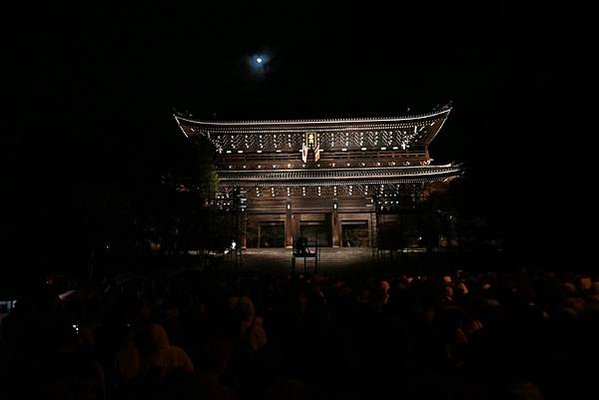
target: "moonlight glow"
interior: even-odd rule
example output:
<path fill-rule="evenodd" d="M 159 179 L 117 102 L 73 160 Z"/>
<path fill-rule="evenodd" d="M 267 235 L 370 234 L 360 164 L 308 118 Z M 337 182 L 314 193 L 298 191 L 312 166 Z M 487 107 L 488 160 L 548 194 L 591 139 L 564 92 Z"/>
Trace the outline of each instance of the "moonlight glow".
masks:
<path fill-rule="evenodd" d="M 250 70 L 252 74 L 259 76 L 264 76 L 269 68 L 270 55 L 262 52 L 260 53 L 255 53 L 251 55 L 247 58 L 247 63 Z"/>

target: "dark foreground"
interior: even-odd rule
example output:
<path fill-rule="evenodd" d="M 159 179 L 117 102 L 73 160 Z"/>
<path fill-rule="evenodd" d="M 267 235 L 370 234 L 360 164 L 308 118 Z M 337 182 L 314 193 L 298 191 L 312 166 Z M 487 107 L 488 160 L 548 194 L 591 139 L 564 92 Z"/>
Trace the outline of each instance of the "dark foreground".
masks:
<path fill-rule="evenodd" d="M 593 397 L 598 355 L 599 277 L 587 274 L 516 271 L 432 272 L 429 266 L 418 269 L 415 259 L 390 269 L 399 260 L 386 260 L 374 268 L 337 269 L 332 261 L 318 273 L 311 270 L 291 276 L 288 269 L 265 253 L 236 265 L 230 262 L 220 268 L 206 265 L 174 272 L 156 271 L 151 275 L 123 274 L 75 284 L 55 278 L 29 288 L 1 323 L 0 368 L 3 398 L 48 398 L 233 399 L 238 398 L 287 399 L 332 398 L 355 399 L 385 397 L 403 399 L 579 399 Z"/>

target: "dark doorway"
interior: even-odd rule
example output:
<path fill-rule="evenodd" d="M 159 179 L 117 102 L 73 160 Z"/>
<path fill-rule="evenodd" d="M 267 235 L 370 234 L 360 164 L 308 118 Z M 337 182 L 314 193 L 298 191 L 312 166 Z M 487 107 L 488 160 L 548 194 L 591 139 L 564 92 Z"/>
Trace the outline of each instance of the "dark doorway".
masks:
<path fill-rule="evenodd" d="M 342 247 L 370 247 L 369 236 L 368 221 L 352 221 L 350 222 L 342 222 Z"/>
<path fill-rule="evenodd" d="M 285 246 L 285 236 L 284 238 L 285 229 L 284 222 L 260 222 L 259 241 L 259 248 L 279 248 Z"/>
<path fill-rule="evenodd" d="M 331 247 L 331 234 L 332 229 L 330 219 L 322 221 L 301 221 L 300 228 L 300 236 L 307 238 L 310 245 L 318 244 L 318 246 L 323 247 Z"/>

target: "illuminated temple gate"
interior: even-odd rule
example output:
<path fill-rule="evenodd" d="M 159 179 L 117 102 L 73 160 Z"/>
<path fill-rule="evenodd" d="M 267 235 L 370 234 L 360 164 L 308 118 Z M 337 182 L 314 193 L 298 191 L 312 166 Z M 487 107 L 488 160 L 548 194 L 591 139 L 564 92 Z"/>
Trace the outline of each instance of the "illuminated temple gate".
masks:
<path fill-rule="evenodd" d="M 217 152 L 216 165 L 220 181 L 216 202 L 234 207 L 240 214 L 239 237 L 242 247 L 292 247 L 295 239 L 301 235 L 322 246 L 343 247 L 377 247 L 382 245 L 384 226 L 401 221 L 401 210 L 408 210 L 425 201 L 430 194 L 447 186 L 448 182 L 461 174 L 461 166 L 456 164 L 434 165 L 428 151 L 428 146 L 441 129 L 451 110 L 446 107 L 426 114 L 396 117 L 335 119 L 240 121 L 220 121 L 198 120 L 178 115 L 174 115 L 183 133 L 192 140 L 202 136 L 210 140 Z"/>

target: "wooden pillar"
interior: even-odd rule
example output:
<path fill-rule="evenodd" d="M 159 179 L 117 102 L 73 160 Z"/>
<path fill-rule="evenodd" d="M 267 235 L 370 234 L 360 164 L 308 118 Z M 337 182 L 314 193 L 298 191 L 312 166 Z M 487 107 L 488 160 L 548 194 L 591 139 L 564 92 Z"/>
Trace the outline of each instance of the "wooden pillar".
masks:
<path fill-rule="evenodd" d="M 292 214 L 292 230 L 293 240 L 297 240 L 297 239 L 300 235 L 300 229 L 301 229 L 300 225 L 301 219 L 301 214 L 294 213 L 296 214 Z"/>
<path fill-rule="evenodd" d="M 374 248 L 373 226 L 373 222 L 372 213 L 371 211 L 367 226 L 368 230 L 368 242 L 370 247 L 373 248 Z"/>
<path fill-rule="evenodd" d="M 340 224 L 338 212 L 338 204 L 336 200 L 335 200 L 333 204 L 333 209 L 331 221 L 332 225 L 332 246 L 336 248 L 336 247 L 340 247 Z"/>
<path fill-rule="evenodd" d="M 292 210 L 292 206 L 289 200 L 286 205 L 285 233 L 285 248 L 293 248 L 294 232 L 294 223 Z"/>
<path fill-rule="evenodd" d="M 378 247 L 378 223 L 379 225 L 378 213 L 372 207 L 370 213 L 371 217 L 369 221 L 369 238 L 371 245 L 373 249 Z"/>
<path fill-rule="evenodd" d="M 242 249 L 246 249 L 247 247 L 247 213 L 244 209 L 243 211 L 242 209 L 240 219 L 241 219 L 240 224 L 240 245 Z"/>
<path fill-rule="evenodd" d="M 257 225 L 257 243 L 256 247 L 258 248 L 262 247 L 260 246 L 261 242 L 261 224 L 258 220 Z"/>

